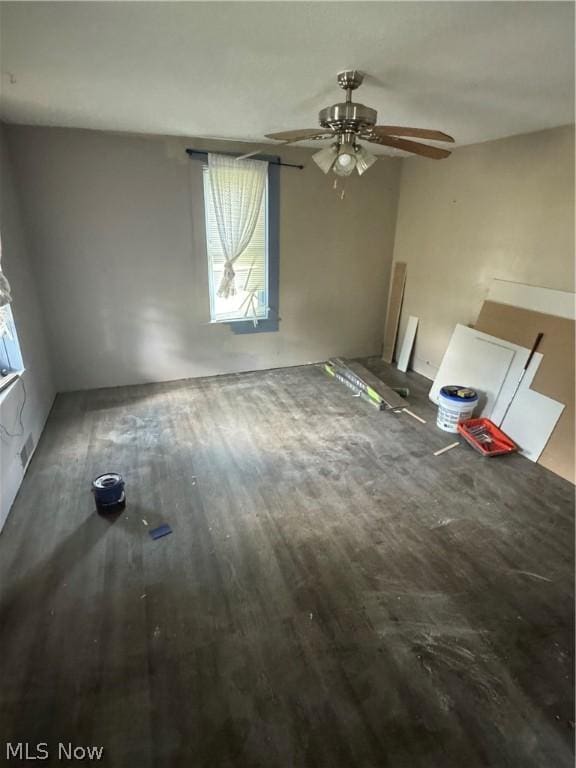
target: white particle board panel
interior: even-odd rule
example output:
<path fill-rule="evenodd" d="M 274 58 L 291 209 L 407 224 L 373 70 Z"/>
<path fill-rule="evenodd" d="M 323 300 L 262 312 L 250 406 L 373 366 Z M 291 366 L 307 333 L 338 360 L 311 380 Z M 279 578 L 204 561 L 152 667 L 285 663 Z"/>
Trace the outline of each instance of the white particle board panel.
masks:
<path fill-rule="evenodd" d="M 520 453 L 534 462 L 538 460 L 546 445 L 565 407 L 564 404 L 530 389 L 531 384 L 541 362 L 543 356 L 536 352 L 528 367 L 516 394 L 512 401 L 501 425 L 501 429 L 518 445 Z"/>
<path fill-rule="evenodd" d="M 500 428 L 519 446 L 519 452 L 532 461 L 536 462 L 543 451 L 564 409 L 565 405 L 529 389 L 521 388 L 513 401 Z"/>
<path fill-rule="evenodd" d="M 403 338 L 397 364 L 397 368 L 402 372 L 406 372 L 407 370 L 414 343 L 419 320 L 418 317 L 410 316 L 407 325 Z"/>
<path fill-rule="evenodd" d="M 498 303 L 510 305 L 533 311 L 574 320 L 576 316 L 575 293 L 502 280 L 494 279 L 489 289 L 487 300 Z"/>
<path fill-rule="evenodd" d="M 517 445 L 521 454 L 531 461 L 538 461 L 566 405 L 526 387 L 521 386 L 509 409 L 503 422 L 501 428 Z"/>
<path fill-rule="evenodd" d="M 489 418 L 497 424 L 501 421 L 514 394 L 530 352 L 528 349 L 461 325 L 457 325 L 443 359 L 429 394 L 430 399 L 437 405 L 439 390 L 446 385 L 459 385 L 469 387 L 477 391 L 481 400 L 476 414 Z"/>

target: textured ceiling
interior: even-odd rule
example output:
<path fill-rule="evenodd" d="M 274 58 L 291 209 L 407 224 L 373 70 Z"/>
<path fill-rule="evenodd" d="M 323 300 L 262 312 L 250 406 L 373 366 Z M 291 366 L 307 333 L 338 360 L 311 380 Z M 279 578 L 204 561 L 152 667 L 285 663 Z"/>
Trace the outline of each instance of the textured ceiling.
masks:
<path fill-rule="evenodd" d="M 266 132 L 316 126 L 318 109 L 342 99 L 334 77 L 340 69 L 359 68 L 370 74 L 357 95 L 357 100 L 377 109 L 380 123 L 436 128 L 454 135 L 461 145 L 552 127 L 574 121 L 574 5 L 560 2 L 232 2 L 41 2 L 0 4 L 2 89 L 1 116 L 7 122 L 259 141 Z"/>

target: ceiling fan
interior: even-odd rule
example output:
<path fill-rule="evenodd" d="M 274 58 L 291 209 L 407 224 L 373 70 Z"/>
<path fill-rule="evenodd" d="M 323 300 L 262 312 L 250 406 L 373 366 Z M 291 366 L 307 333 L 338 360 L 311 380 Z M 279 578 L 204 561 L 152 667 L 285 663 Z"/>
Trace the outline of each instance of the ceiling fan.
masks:
<path fill-rule="evenodd" d="M 374 109 L 352 101 L 352 92 L 360 86 L 364 79 L 364 73 L 357 70 L 346 70 L 337 75 L 338 85 L 346 91 L 346 101 L 322 109 L 319 114 L 320 129 L 303 129 L 266 134 L 267 138 L 279 140 L 286 144 L 291 144 L 299 141 L 333 139 L 332 143 L 315 154 L 311 157 L 326 175 L 332 169 L 338 176 L 348 176 L 356 169 L 360 176 L 375 163 L 377 157 L 360 144 L 359 140 L 387 146 L 433 159 L 440 159 L 450 156 L 450 151 L 442 148 L 405 139 L 399 137 L 412 137 L 444 142 L 454 142 L 452 137 L 440 131 L 387 125 L 376 125 L 377 113 Z"/>

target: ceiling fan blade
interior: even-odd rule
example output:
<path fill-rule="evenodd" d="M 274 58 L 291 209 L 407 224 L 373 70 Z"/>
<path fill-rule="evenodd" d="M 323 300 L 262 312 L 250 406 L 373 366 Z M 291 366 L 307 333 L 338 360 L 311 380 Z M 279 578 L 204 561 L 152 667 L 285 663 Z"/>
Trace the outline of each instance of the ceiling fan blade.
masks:
<path fill-rule="evenodd" d="M 434 130 L 407 127 L 384 125 L 379 125 L 372 128 L 372 132 L 378 136 L 406 136 L 446 142 L 454 142 L 454 138 L 442 132 Z"/>
<path fill-rule="evenodd" d="M 266 138 L 268 138 L 289 143 L 306 140 L 323 138 L 327 138 L 333 135 L 331 131 L 315 128 L 317 129 L 303 129 L 266 134 Z"/>
<path fill-rule="evenodd" d="M 440 159 L 448 157 L 451 153 L 450 151 L 440 148 L 407 140 L 396 138 L 392 136 L 364 136 L 360 138 L 370 142 L 385 145 L 404 151 L 424 156 L 433 159 Z"/>

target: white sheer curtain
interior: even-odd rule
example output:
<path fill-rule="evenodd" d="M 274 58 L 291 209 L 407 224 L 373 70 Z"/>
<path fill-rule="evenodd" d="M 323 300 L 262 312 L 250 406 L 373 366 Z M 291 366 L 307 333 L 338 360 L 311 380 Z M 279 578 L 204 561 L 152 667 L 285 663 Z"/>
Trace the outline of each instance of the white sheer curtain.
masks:
<path fill-rule="evenodd" d="M 2 271 L 1 264 L 2 251 L 1 238 L 0 241 L 0 308 L 8 304 L 12 301 L 11 292 L 10 286 L 8 281 Z"/>
<path fill-rule="evenodd" d="M 208 162 L 210 185 L 219 235 L 225 257 L 224 273 L 217 294 L 223 298 L 236 295 L 235 274 L 233 265 L 249 244 L 254 232 L 262 202 L 268 171 L 268 163 L 255 160 L 241 160 L 228 156 L 209 153 Z"/>

